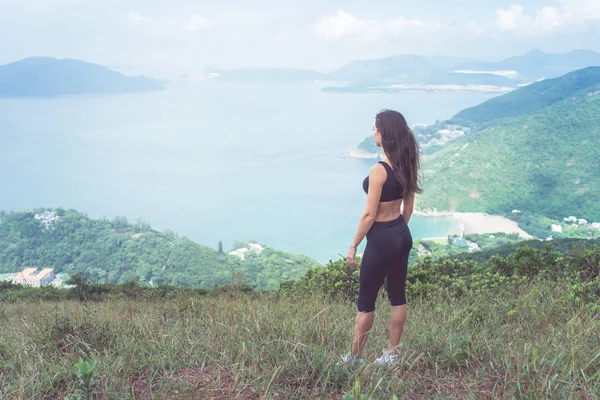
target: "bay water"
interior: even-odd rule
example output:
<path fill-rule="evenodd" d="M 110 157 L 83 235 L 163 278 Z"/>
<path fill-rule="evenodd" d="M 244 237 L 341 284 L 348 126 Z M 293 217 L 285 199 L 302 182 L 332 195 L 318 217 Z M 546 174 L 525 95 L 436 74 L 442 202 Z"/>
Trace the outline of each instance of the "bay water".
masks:
<path fill-rule="evenodd" d="M 203 82 L 199 84 L 175 86 L 160 92 L 107 96 L 82 96 L 35 99 L 0 99 L 0 209 L 9 211 L 38 207 L 76 208 L 94 218 L 124 216 L 133 222 L 141 218 L 159 230 L 170 229 L 199 243 L 215 247 L 220 239 L 229 250 L 236 241 L 255 240 L 270 247 L 311 256 L 322 262 L 344 255 L 354 235 L 366 199 L 361 184 L 374 160 L 358 160 L 343 156 L 371 133 L 375 114 L 385 107 L 401 111 L 410 123 L 430 123 L 491 98 L 494 94 L 413 92 L 357 94 L 323 93 L 318 84 L 284 84 Z M 414 238 L 445 236 L 457 229 L 449 219 L 414 216 L 409 224 Z"/>

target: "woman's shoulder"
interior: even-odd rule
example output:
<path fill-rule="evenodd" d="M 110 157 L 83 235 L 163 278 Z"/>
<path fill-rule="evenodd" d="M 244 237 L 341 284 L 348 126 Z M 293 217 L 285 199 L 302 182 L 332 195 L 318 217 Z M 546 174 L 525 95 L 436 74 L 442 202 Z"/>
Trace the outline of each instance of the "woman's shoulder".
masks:
<path fill-rule="evenodd" d="M 369 176 L 380 177 L 384 178 L 387 177 L 387 171 L 385 167 L 382 163 L 383 162 L 381 162 L 374 164 L 370 169 L 370 171 Z"/>
<path fill-rule="evenodd" d="M 385 162 L 383 161 L 379 161 L 371 166 L 370 171 L 385 170 Z"/>

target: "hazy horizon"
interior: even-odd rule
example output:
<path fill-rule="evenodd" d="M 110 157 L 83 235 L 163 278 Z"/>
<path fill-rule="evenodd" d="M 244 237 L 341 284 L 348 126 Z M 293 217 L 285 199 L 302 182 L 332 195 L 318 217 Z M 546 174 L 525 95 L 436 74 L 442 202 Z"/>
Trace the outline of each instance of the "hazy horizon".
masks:
<path fill-rule="evenodd" d="M 439 54 L 495 61 L 537 49 L 552 53 L 563 53 L 578 49 L 600 50 L 600 0 L 509 1 L 499 0 L 492 5 L 472 0 L 432 0 L 415 4 L 406 2 L 378 1 L 365 4 L 356 0 L 321 2 L 314 0 L 281 3 L 270 0 L 257 0 L 250 4 L 239 0 L 217 3 L 205 1 L 174 0 L 168 4 L 157 0 L 0 0 L 0 35 L 20 39 L 0 41 L 0 65 L 32 56 L 72 58 L 114 67 L 123 66 L 160 77 L 199 72 L 209 66 L 220 68 L 273 67 L 302 68 L 328 71 L 352 61 L 387 57 L 402 54 L 435 55 Z"/>

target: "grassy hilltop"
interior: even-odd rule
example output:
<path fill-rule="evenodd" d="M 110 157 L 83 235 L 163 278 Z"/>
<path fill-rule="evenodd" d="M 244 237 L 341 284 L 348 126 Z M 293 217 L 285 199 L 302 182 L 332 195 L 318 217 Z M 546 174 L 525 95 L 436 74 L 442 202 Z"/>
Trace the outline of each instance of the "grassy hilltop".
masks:
<path fill-rule="evenodd" d="M 521 248 L 504 257 L 494 256 L 478 261 L 446 258 L 435 261 L 428 257 L 410 268 L 408 282 L 409 317 L 400 349 L 400 363 L 388 369 L 377 367 L 373 361 L 387 341 L 387 302 L 382 296 L 367 353 L 368 363 L 361 367 L 335 367 L 340 355 L 348 351 L 354 322 L 357 273 L 342 260 L 309 271 L 301 280 L 284 283 L 279 291 L 257 292 L 242 286 L 226 286 L 210 291 L 178 287 L 145 288 L 132 282 L 116 285 L 90 283 L 74 275 L 72 289 L 43 288 L 34 290 L 0 282 L 0 398 L 172 399 L 214 398 L 347 399 L 512 398 L 596 398 L 600 390 L 600 276 L 600 246 L 576 247 L 562 250 Z"/>

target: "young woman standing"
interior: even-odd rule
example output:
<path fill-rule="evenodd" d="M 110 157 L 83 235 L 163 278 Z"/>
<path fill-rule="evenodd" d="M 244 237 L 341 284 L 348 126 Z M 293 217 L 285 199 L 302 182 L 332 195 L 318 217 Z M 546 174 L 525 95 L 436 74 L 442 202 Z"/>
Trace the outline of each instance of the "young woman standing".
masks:
<path fill-rule="evenodd" d="M 360 267 L 360 280 L 357 315 L 351 354 L 347 354 L 342 360 L 343 362 L 362 361 L 361 355 L 373 323 L 377 295 L 385 279 L 387 293 L 391 306 L 391 314 L 389 344 L 377 362 L 382 365 L 394 362 L 398 359 L 397 349 L 407 316 L 406 297 L 405 289 L 409 254 L 413 243 L 408 224 L 413 211 L 415 193 L 421 193 L 418 171 L 420 166 L 419 147 L 414 135 L 402 114 L 396 111 L 386 110 L 377 114 L 374 127 L 374 138 L 377 145 L 383 149 L 383 160 L 373 166 L 362 184 L 367 196 L 366 207 L 347 255 L 347 260 L 352 266 L 359 267 L 355 260 L 357 248 L 366 235 L 367 243 Z"/>

